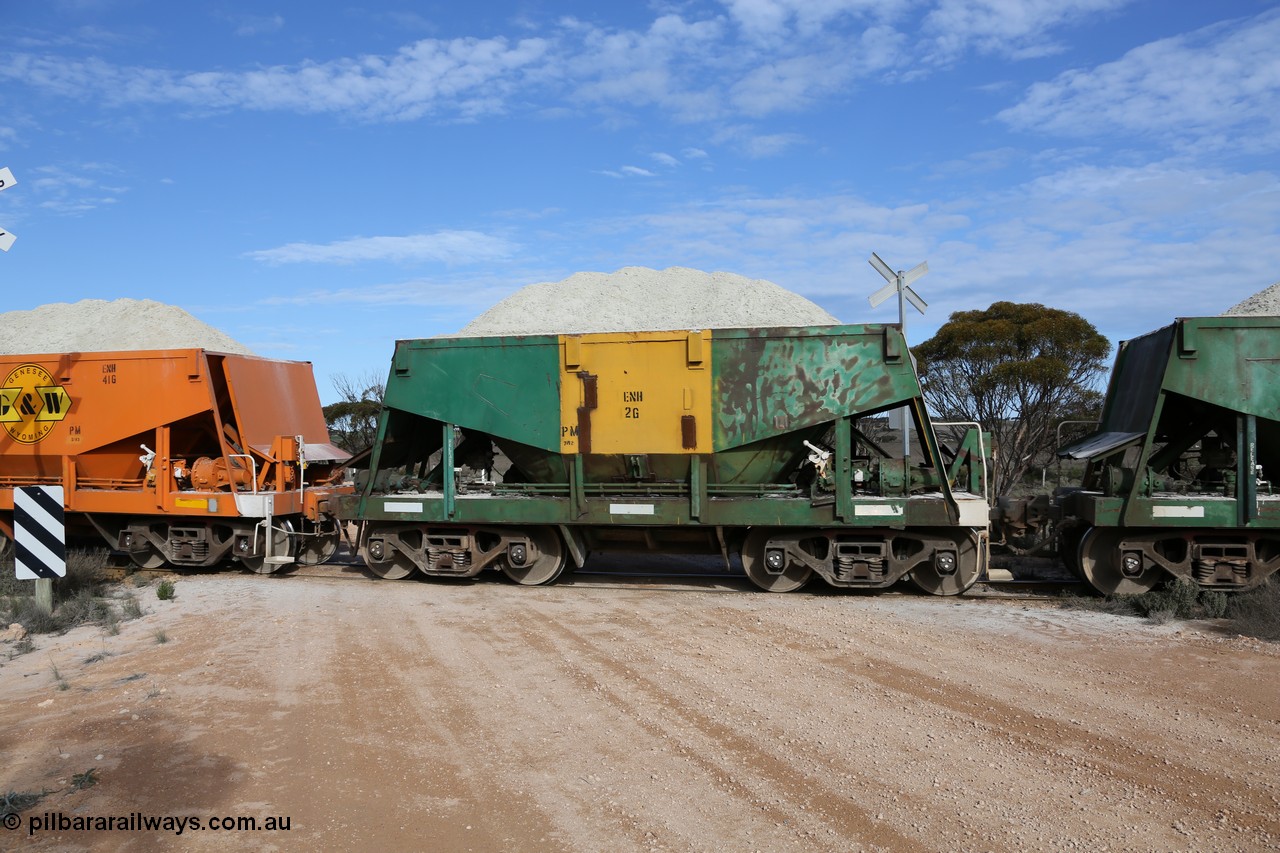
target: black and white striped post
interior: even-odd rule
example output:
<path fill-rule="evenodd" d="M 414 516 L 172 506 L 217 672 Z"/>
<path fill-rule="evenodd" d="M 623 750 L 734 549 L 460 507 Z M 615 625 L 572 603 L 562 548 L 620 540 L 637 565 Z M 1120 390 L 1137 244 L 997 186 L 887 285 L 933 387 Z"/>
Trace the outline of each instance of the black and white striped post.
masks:
<path fill-rule="evenodd" d="M 47 612 L 52 612 L 53 602 L 52 578 L 66 576 L 65 524 L 62 486 L 17 487 L 14 492 L 15 570 L 17 580 L 36 579 L 36 603 Z"/>

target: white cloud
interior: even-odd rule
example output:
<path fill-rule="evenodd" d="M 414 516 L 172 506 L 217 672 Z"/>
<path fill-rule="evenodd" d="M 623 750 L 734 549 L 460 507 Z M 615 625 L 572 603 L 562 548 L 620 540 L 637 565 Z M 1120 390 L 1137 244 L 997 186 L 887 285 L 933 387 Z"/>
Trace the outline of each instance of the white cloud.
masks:
<path fill-rule="evenodd" d="M 730 94 L 733 103 L 744 113 L 751 116 L 760 116 L 800 107 L 820 88 L 825 88 L 824 81 L 843 78 L 844 74 L 834 73 L 823 57 L 809 55 L 780 60 L 752 69 L 732 86 Z"/>
<path fill-rule="evenodd" d="M 656 173 L 646 169 L 631 165 L 625 165 L 617 169 L 609 170 L 600 170 L 595 173 L 615 178 L 642 177 L 657 177 Z"/>
<path fill-rule="evenodd" d="M 444 306 L 473 308 L 477 305 L 485 305 L 506 295 L 510 288 L 503 288 L 491 282 L 469 282 L 445 281 L 433 278 L 388 284 L 373 284 L 347 288 L 316 290 L 293 296 L 271 296 L 258 301 L 259 305 L 357 305 L 370 307 L 423 306 L 437 307 Z"/>
<path fill-rule="evenodd" d="M 1063 46 L 1051 37 L 1054 30 L 1130 4 L 1134 0 L 939 0 L 937 6 L 926 15 L 921 28 L 933 61 L 952 61 L 971 49 L 981 53 L 1004 55 L 1018 59 L 1038 57 L 1060 52 Z"/>
<path fill-rule="evenodd" d="M 233 20 L 236 25 L 235 34 L 244 37 L 255 36 L 275 32 L 283 28 L 284 24 L 284 18 L 278 14 L 266 16 L 260 15 L 236 15 Z"/>
<path fill-rule="evenodd" d="M 797 34 L 812 36 L 841 18 L 861 18 L 881 19 L 895 16 L 910 6 L 908 0 L 723 0 L 730 16 L 748 38 L 767 41 L 781 40 Z"/>
<path fill-rule="evenodd" d="M 1271 151 L 1280 146 L 1280 43 L 1280 12 L 1272 11 L 1254 18 L 1206 28 L 1194 33 L 1153 42 L 1131 50 L 1118 60 L 1092 69 L 1068 71 L 1051 81 L 1034 84 L 1020 103 L 999 113 L 999 118 L 1013 128 L 1078 137 L 1130 134 L 1205 148 L 1229 147 L 1247 151 Z"/>
<path fill-rule="evenodd" d="M 650 156 L 654 161 L 669 168 L 675 168 L 681 165 L 680 161 L 676 157 L 664 152 L 653 152 Z"/>
<path fill-rule="evenodd" d="M 504 239 L 473 231 L 441 231 L 436 233 L 401 236 L 384 236 L 350 239 L 326 244 L 292 243 L 275 248 L 250 252 L 245 257 L 273 264 L 290 263 L 330 263 L 343 264 L 372 261 L 411 262 L 435 261 L 450 264 L 461 264 L 503 258 L 513 253 L 515 247 Z"/>
<path fill-rule="evenodd" d="M 745 140 L 741 145 L 744 155 L 754 159 L 760 159 L 778 156 L 788 149 L 805 141 L 803 135 L 792 133 L 755 135 Z"/>
<path fill-rule="evenodd" d="M 799 109 L 817 98 L 845 89 L 850 82 L 901 62 L 902 35 L 875 23 L 865 30 L 853 16 L 830 31 L 803 22 L 828 22 L 865 8 L 868 3 L 820 0 L 814 4 L 787 3 L 786 19 L 805 31 L 776 45 L 750 42 L 722 15 L 695 19 L 668 12 L 637 29 L 608 28 L 571 18 L 561 19 L 542 36 L 519 39 L 491 38 L 420 39 L 390 54 L 373 54 L 246 69 L 186 71 L 108 63 L 75 45 L 12 54 L 0 61 L 0 76 L 57 95 L 114 107 L 129 104 L 175 104 L 203 111 L 243 109 L 335 114 L 373 121 L 436 119 L 467 120 L 508 111 L 514 105 L 545 115 L 563 114 L 567 107 L 591 107 L 619 125 L 629 120 L 628 111 L 654 107 L 684 122 L 713 122 L 744 113 L 755 116 Z M 263 33 L 284 21 L 275 18 L 239 19 L 246 32 Z"/>
<path fill-rule="evenodd" d="M 99 59 L 69 60 L 63 57 L 17 54 L 0 64 L 0 78 L 18 79 L 64 97 L 94 96 L 109 104 L 138 103 L 178 103 L 206 109 L 284 110 L 305 113 L 331 112 L 379 120 L 405 120 L 450 113 L 465 119 L 503 110 L 505 95 L 519 83 L 525 70 L 542 61 L 549 45 L 543 39 L 524 39 L 514 43 L 500 39 L 419 40 L 388 56 L 367 55 L 355 58 L 234 72 L 213 71 L 182 73 L 159 69 L 111 65 Z"/>
<path fill-rule="evenodd" d="M 619 104 L 662 107 L 684 120 L 701 120 L 724 113 L 715 83 L 708 85 L 708 65 L 723 54 L 725 33 L 719 20 L 687 21 L 677 15 L 667 14 L 658 18 L 645 30 L 608 30 L 573 19 L 562 21 L 567 40 L 562 57 L 571 99 L 579 102 L 613 107 Z"/>
<path fill-rule="evenodd" d="M 56 165 L 41 166 L 31 169 L 28 181 L 34 198 L 33 204 L 38 208 L 62 215 L 79 215 L 101 207 L 116 204 L 121 196 L 129 191 L 128 187 L 106 182 L 112 177 L 119 175 L 119 169 L 107 163 L 86 162 L 64 166 Z"/>
<path fill-rule="evenodd" d="M 1280 220 L 1280 175 L 1266 171 L 1242 172 L 1191 167 L 1172 161 L 1133 167 L 1074 166 L 1051 171 L 1015 187 L 954 199 L 932 199 L 891 206 L 851 194 L 810 197 L 741 196 L 697 201 L 657 213 L 579 226 L 576 230 L 612 241 L 610 255 L 657 267 L 677 264 L 765 277 L 806 295 L 848 322 L 893 320 L 892 312 L 871 312 L 864 298 L 882 283 L 865 261 L 873 250 L 901 269 L 927 259 L 932 273 L 916 288 L 931 306 L 926 318 L 914 318 L 913 342 L 929 335 L 952 311 L 982 308 L 997 300 L 1036 302 L 1077 311 L 1114 339 L 1153 330 L 1180 315 L 1215 314 L 1280 278 L 1280 251 L 1273 224 Z"/>
<path fill-rule="evenodd" d="M 370 121 L 440 120 L 469 121 L 518 109 L 548 117 L 571 115 L 590 109 L 604 116 L 608 126 L 620 127 L 646 120 L 645 110 L 656 110 L 675 120 L 690 123 L 733 122 L 804 109 L 823 99 L 848 96 L 862 80 L 919 78 L 971 51 L 1012 56 L 1036 55 L 1055 49 L 1053 34 L 1090 16 L 1102 15 L 1132 0 L 931 0 L 932 6 L 922 0 L 724 0 L 713 9 L 668 5 L 646 25 L 633 28 L 606 27 L 570 16 L 540 27 L 522 21 L 518 30 L 540 33 L 526 38 L 427 38 L 408 43 L 396 51 L 252 68 L 186 71 L 152 67 L 116 65 L 95 57 L 83 44 L 50 45 L 0 58 L 0 79 L 112 108 L 127 104 L 173 104 L 191 108 L 192 113 L 238 109 L 332 114 Z M 284 25 L 275 15 L 238 19 L 246 32 L 261 33 Z"/>
<path fill-rule="evenodd" d="M 759 134 L 751 125 L 730 125 L 722 128 L 713 135 L 712 140 L 718 144 L 727 144 L 732 146 L 745 156 L 754 159 L 762 159 L 779 155 L 794 146 L 806 142 L 802 135 L 793 133 Z"/>

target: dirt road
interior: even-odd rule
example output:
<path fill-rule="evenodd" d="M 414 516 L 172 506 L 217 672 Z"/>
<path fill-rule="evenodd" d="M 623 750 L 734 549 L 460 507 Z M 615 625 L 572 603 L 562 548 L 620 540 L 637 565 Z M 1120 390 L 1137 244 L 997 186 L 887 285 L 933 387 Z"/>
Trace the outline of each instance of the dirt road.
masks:
<path fill-rule="evenodd" d="M 1280 648 L 1218 637 L 1196 624 L 1155 625 L 1098 614 L 1063 612 L 1041 604 L 845 594 L 754 595 L 741 583 L 585 579 L 547 588 L 520 588 L 494 579 L 472 583 L 372 581 L 338 568 L 325 577 L 201 576 L 177 580 L 177 600 L 165 603 L 143 588 L 148 614 L 109 637 L 95 627 L 40 640 L 36 651 L 0 664 L 0 792 L 51 790 L 14 831 L 0 830 L 0 848 L 169 850 L 175 831 L 59 831 L 56 817 L 146 816 L 289 818 L 289 831 L 185 829 L 180 843 L 191 849 L 599 850 L 1255 850 L 1280 845 Z M 73 791 L 76 776 L 92 768 L 96 785 Z M 47 817 L 54 827 L 28 836 L 29 820 Z"/>

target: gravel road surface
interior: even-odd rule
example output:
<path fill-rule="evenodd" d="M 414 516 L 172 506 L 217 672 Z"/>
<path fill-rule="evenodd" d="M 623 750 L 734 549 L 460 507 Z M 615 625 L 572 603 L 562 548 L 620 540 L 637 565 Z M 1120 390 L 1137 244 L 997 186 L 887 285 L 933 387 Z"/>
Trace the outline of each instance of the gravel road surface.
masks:
<path fill-rule="evenodd" d="M 183 831 L 184 849 L 573 851 L 1126 850 L 1257 850 L 1280 845 L 1280 647 L 1218 636 L 1200 623 L 1153 624 L 1100 614 L 1062 611 L 1044 603 L 815 592 L 790 595 L 753 594 L 742 579 L 580 578 L 548 588 L 520 588 L 494 578 L 464 583 L 368 580 L 354 568 L 326 567 L 309 576 L 265 578 L 234 573 L 178 577 L 176 601 L 157 601 L 154 584 L 137 591 L 148 612 L 113 635 L 86 626 L 61 637 L 39 637 L 36 651 L 9 660 L 0 646 L 0 791 L 50 791 L 14 831 L 0 830 L 0 848 L 27 850 L 171 850 L 174 832 L 41 830 L 28 837 L 28 821 L 43 816 L 289 817 L 289 831 Z M 75 777 L 93 768 L 94 785 L 75 791 Z"/>

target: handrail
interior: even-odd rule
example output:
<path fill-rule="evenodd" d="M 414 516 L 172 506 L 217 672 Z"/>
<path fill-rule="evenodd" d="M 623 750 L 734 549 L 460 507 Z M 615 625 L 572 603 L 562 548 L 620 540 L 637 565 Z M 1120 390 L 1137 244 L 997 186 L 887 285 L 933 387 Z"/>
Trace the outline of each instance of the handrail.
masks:
<path fill-rule="evenodd" d="M 256 462 L 250 454 L 227 454 L 228 460 L 236 458 L 243 458 L 249 460 L 251 469 L 251 481 L 253 485 L 252 494 L 258 494 L 258 486 L 256 472 Z"/>
<path fill-rule="evenodd" d="M 986 461 L 986 454 L 982 426 L 977 422 L 962 421 L 946 422 L 934 421 L 933 427 L 948 427 L 963 426 L 976 428 L 978 437 L 978 446 L 982 467 L 983 499 L 989 501 L 987 492 L 990 487 L 989 476 Z"/>
<path fill-rule="evenodd" d="M 1088 424 L 1096 426 L 1102 424 L 1101 420 L 1093 419 L 1095 420 L 1066 420 L 1059 422 L 1055 432 L 1055 451 L 1060 448 L 1062 444 L 1061 433 L 1062 427 L 1069 424 L 1073 425 Z M 1059 456 L 1056 461 L 1057 475 L 1057 486 L 1062 486 L 1062 460 Z M 1046 488 L 1047 478 L 1047 465 L 1042 471 L 1042 488 Z"/>

